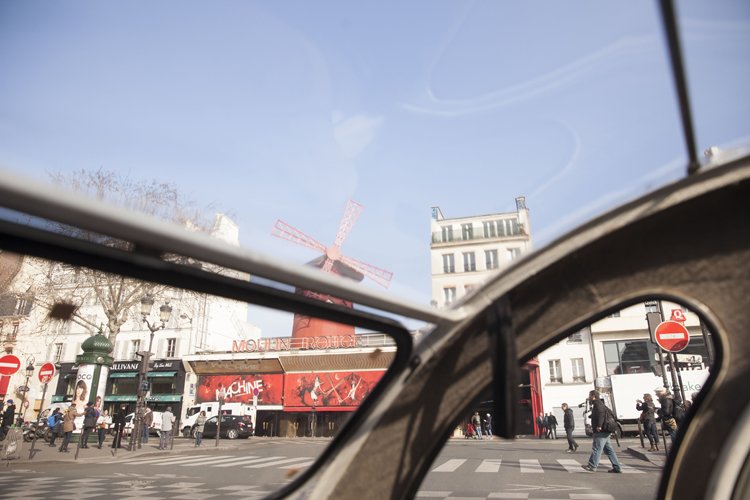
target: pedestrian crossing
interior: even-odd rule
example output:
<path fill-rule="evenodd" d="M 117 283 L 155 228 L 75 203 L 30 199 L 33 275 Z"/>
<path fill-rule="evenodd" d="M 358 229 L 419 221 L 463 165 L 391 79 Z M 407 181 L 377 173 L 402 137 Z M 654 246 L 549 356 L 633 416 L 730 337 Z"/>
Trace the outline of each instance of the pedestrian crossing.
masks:
<path fill-rule="evenodd" d="M 542 474 L 551 470 L 557 471 L 564 470 L 570 473 L 589 473 L 581 467 L 587 462 L 580 462 L 574 459 L 558 459 L 551 463 L 542 464 L 539 459 L 523 459 L 503 461 L 503 459 L 483 459 L 477 464 L 477 459 L 459 459 L 453 458 L 445 461 L 434 467 L 431 472 L 435 473 L 456 472 L 460 470 L 471 472 L 482 473 L 498 473 L 503 466 L 516 469 L 525 474 Z M 646 472 L 621 462 L 622 472 L 630 474 L 642 474 Z M 606 469 L 611 468 L 610 464 L 606 460 Z"/>
<path fill-rule="evenodd" d="M 315 457 L 307 456 L 292 457 L 280 455 L 265 456 L 255 455 L 220 455 L 201 454 L 197 455 L 161 457 L 144 457 L 104 462 L 126 466 L 140 466 L 147 465 L 151 467 L 163 466 L 187 468 L 234 468 L 257 469 L 275 468 L 282 469 L 298 469 L 310 466 L 315 461 Z M 498 474 L 504 469 L 531 475 L 543 474 L 548 472 L 587 473 L 582 467 L 587 462 L 568 458 L 552 460 L 543 462 L 538 459 L 530 458 L 513 459 L 491 458 L 485 459 L 449 458 L 437 460 L 431 472 L 436 473 L 472 472 L 480 474 Z M 621 462 L 622 472 L 626 474 L 643 474 L 645 471 Z M 609 461 L 599 465 L 601 470 L 610 468 Z"/>

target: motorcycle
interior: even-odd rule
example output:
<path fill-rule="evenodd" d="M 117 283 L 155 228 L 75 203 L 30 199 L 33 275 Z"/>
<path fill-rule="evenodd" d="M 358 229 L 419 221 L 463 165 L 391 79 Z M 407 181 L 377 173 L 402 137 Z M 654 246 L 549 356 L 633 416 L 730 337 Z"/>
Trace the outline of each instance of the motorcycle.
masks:
<path fill-rule="evenodd" d="M 48 440 L 50 435 L 48 427 L 45 421 L 40 420 L 39 422 L 28 422 L 23 424 L 23 433 L 22 435 L 25 442 L 30 442 L 34 440 L 35 434 L 37 439 Z"/>

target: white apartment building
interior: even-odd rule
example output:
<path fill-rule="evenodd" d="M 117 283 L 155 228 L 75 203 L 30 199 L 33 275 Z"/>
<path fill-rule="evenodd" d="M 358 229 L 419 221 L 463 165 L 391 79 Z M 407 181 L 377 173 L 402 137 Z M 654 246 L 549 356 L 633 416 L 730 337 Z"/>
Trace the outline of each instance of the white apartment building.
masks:
<path fill-rule="evenodd" d="M 516 202 L 516 212 L 497 213 L 456 218 L 446 218 L 439 207 L 432 207 L 430 252 L 431 256 L 432 305 L 436 307 L 445 307 L 459 300 L 485 281 L 493 274 L 509 264 L 532 247 L 530 220 L 524 197 L 517 197 Z"/>

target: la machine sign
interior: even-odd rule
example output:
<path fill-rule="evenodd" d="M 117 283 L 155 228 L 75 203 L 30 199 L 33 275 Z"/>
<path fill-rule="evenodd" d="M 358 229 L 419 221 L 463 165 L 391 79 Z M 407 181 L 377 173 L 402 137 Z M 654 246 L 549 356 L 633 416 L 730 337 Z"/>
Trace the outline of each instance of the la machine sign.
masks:
<path fill-rule="evenodd" d="M 688 346 L 690 338 L 687 328 L 680 322 L 668 320 L 660 323 L 655 330 L 655 338 L 659 346 L 666 351 L 675 353 L 683 350 Z"/>

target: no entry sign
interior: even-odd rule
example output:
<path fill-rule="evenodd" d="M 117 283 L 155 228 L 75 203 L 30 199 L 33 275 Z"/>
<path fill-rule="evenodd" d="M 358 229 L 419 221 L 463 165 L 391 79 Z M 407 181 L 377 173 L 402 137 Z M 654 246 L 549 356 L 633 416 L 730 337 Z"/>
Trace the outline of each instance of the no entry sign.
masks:
<path fill-rule="evenodd" d="M 665 350 L 671 352 L 680 352 L 686 348 L 690 340 L 688 331 L 682 323 L 670 320 L 662 322 L 655 328 L 655 338 L 658 344 Z"/>
<path fill-rule="evenodd" d="M 41 383 L 45 384 L 49 382 L 54 376 L 55 372 L 55 367 L 53 363 L 47 362 L 42 365 L 38 373 L 38 377 Z"/>
<path fill-rule="evenodd" d="M 21 364 L 20 360 L 16 355 L 8 354 L 0 358 L 0 374 L 5 375 L 12 375 L 16 373 L 20 368 Z"/>

